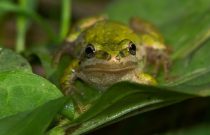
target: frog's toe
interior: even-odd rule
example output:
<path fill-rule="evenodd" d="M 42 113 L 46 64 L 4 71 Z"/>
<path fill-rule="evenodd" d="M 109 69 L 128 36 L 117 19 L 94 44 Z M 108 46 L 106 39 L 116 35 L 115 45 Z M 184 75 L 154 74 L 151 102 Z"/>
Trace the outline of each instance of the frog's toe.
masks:
<path fill-rule="evenodd" d="M 145 73 L 140 73 L 136 75 L 137 81 L 133 81 L 141 84 L 152 85 L 157 85 L 157 81 L 150 75 Z"/>

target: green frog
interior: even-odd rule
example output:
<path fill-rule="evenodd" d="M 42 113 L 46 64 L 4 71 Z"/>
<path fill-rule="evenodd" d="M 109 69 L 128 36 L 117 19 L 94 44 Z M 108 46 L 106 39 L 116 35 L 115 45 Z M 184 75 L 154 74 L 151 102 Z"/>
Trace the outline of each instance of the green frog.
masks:
<path fill-rule="evenodd" d="M 96 17 L 90 17 L 82 20 L 77 23 L 72 29 L 63 46 L 57 55 L 58 59 L 63 53 L 68 52 L 74 58 L 70 62 L 69 66 L 67 67 L 61 80 L 61 84 L 63 92 L 66 96 L 74 92 L 74 82 L 79 79 L 101 90 L 105 90 L 112 85 L 118 82 L 124 81 L 128 81 L 148 85 L 156 85 L 157 83 L 153 76 L 145 72 L 148 64 L 153 64 L 155 68 L 154 68 L 156 73 L 162 65 L 165 72 L 167 74 L 170 61 L 167 51 L 167 47 L 165 45 L 162 37 L 154 26 L 150 23 L 137 17 L 133 17 L 130 21 L 130 26 L 124 24 L 116 21 L 110 21 L 107 17 L 101 16 Z"/>

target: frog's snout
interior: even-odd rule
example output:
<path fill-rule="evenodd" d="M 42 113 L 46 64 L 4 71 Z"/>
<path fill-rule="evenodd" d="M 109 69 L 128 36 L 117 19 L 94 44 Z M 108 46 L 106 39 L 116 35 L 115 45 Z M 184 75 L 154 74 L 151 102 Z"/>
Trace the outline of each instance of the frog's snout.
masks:
<path fill-rule="evenodd" d="M 120 58 L 121 59 L 119 55 L 115 56 L 111 57 L 112 58 L 108 61 L 114 62 L 117 63 L 115 62 L 120 62 Z"/>

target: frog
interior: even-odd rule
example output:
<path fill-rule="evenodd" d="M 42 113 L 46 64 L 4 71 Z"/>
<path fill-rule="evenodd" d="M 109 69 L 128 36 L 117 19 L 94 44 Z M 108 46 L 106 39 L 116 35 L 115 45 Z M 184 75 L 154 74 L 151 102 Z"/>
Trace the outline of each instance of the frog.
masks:
<path fill-rule="evenodd" d="M 76 23 L 71 30 L 69 35 L 64 42 L 60 50 L 57 54 L 57 62 L 60 58 L 65 53 L 69 54 L 73 58 L 67 68 L 65 69 L 63 77 L 61 78 L 61 82 L 62 92 L 66 95 L 70 95 L 75 92 L 75 81 L 79 79 L 88 84 L 102 91 L 104 91 L 108 88 L 116 83 L 124 81 L 128 81 L 133 83 L 137 83 L 145 85 L 157 85 L 157 82 L 154 76 L 146 72 L 147 64 L 153 64 L 156 73 L 162 66 L 166 74 L 168 72 L 168 68 L 170 64 L 169 55 L 167 52 L 167 48 L 164 42 L 162 35 L 158 31 L 156 27 L 150 23 L 137 17 L 131 18 L 129 25 L 116 21 L 111 20 L 106 16 L 98 16 L 96 17 L 90 17 L 83 19 Z"/>

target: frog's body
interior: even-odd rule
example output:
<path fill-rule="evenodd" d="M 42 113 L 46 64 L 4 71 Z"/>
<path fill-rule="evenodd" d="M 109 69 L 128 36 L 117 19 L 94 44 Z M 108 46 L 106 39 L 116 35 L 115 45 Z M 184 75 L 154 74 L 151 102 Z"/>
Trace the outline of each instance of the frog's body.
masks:
<path fill-rule="evenodd" d="M 100 19 L 93 21 L 81 29 L 74 30 L 68 38 L 69 45 L 73 50 L 72 54 L 74 59 L 66 70 L 63 77 L 61 81 L 62 86 L 65 94 L 69 94 L 72 90 L 74 85 L 74 81 L 78 78 L 98 88 L 103 90 L 117 82 L 125 81 L 129 81 L 144 84 L 155 85 L 156 83 L 155 79 L 151 76 L 145 73 L 144 74 L 145 63 L 148 56 L 148 51 L 150 48 L 154 52 L 164 52 L 165 47 L 162 41 L 160 43 L 159 36 L 155 37 L 154 31 L 141 34 L 141 30 L 139 31 L 135 31 L 127 26 L 123 24 L 117 22 Z"/>

